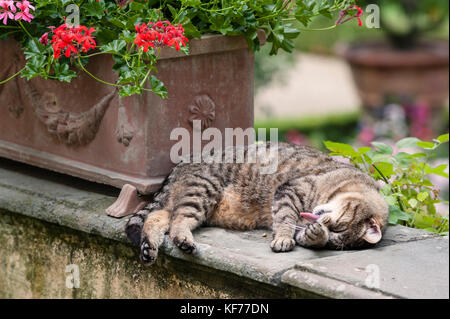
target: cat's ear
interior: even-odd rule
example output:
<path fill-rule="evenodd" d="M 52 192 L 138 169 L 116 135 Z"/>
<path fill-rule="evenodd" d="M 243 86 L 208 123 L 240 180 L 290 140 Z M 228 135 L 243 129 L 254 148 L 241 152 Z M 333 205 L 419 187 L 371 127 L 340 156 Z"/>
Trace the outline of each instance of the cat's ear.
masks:
<path fill-rule="evenodd" d="M 368 223 L 368 227 L 363 239 L 369 243 L 374 244 L 378 243 L 381 239 L 382 238 L 382 234 L 381 229 L 378 223 L 374 218 L 370 218 L 367 222 Z"/>

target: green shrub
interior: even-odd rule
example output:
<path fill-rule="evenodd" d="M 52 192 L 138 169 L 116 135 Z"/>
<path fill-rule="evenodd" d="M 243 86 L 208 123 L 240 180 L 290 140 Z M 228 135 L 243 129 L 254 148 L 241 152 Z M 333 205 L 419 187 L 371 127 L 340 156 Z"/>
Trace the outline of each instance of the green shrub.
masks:
<path fill-rule="evenodd" d="M 430 142 L 422 141 L 414 137 L 405 138 L 397 142 L 395 147 L 399 150 L 414 148 L 419 148 L 420 152 L 408 153 L 400 151 L 395 152 L 391 146 L 380 142 L 372 142 L 373 147 L 362 147 L 355 149 L 350 145 L 326 141 L 325 145 L 331 152 L 331 156 L 340 156 L 349 159 L 351 163 L 377 180 L 385 182 L 381 191 L 390 207 L 390 214 L 389 223 L 394 224 L 400 224 L 441 234 L 448 235 L 448 216 L 442 216 L 436 211 L 435 203 L 449 203 L 440 199 L 440 190 L 436 189 L 428 177 L 433 174 L 449 179 L 447 169 L 448 165 L 444 164 L 433 167 L 430 160 L 435 157 L 434 151 L 449 140 L 449 134 L 445 134 Z"/>

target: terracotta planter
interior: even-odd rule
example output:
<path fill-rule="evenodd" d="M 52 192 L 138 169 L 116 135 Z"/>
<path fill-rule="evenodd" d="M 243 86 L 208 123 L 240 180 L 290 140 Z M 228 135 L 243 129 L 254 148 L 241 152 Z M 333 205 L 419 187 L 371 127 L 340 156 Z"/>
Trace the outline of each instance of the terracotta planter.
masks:
<path fill-rule="evenodd" d="M 184 127 L 192 131 L 192 119 L 201 119 L 204 127 L 211 126 L 223 131 L 227 127 L 253 128 L 254 64 L 254 58 L 243 37 L 206 36 L 201 40 L 192 40 L 191 45 L 191 54 L 186 56 L 173 50 L 163 51 L 158 66 L 158 76 L 165 84 L 169 93 L 165 100 L 151 94 L 120 99 L 114 88 L 101 84 L 83 73 L 69 84 L 39 79 L 28 81 L 17 78 L 0 87 L 0 156 L 90 180 L 118 187 L 132 183 L 142 194 L 149 194 L 158 187 L 173 165 L 170 159 L 170 148 L 176 141 L 170 141 L 170 132 L 177 127 Z M 2 40 L 0 44 L 0 79 L 4 79 L 21 68 L 23 64 L 23 57 L 17 42 Z M 118 77 L 112 69 L 113 61 L 109 56 L 97 56 L 90 61 L 87 69 L 100 78 L 112 82 Z"/>
<path fill-rule="evenodd" d="M 420 44 L 416 49 L 408 51 L 396 50 L 381 42 L 375 43 L 363 43 L 347 47 L 339 47 L 338 52 L 350 63 L 356 85 L 365 107 L 375 107 L 383 105 L 387 96 L 395 96 L 411 98 L 425 102 L 432 107 L 442 107 L 449 96 L 449 53 L 448 42 L 442 41 L 428 41 Z"/>

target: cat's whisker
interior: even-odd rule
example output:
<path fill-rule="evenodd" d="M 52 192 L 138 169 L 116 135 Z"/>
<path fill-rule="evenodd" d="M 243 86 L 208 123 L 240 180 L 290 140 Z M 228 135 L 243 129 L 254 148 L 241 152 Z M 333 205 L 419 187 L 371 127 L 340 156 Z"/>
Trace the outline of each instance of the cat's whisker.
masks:
<path fill-rule="evenodd" d="M 285 221 L 282 221 L 280 222 L 288 226 L 289 226 L 289 227 L 294 229 L 297 230 L 305 229 L 306 227 L 307 226 L 293 224 Z"/>

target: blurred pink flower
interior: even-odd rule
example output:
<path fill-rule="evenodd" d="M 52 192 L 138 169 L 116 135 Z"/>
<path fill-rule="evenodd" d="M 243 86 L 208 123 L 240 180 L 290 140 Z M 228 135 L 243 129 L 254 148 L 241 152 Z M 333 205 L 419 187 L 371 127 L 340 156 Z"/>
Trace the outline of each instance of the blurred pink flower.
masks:
<path fill-rule="evenodd" d="M 285 140 L 290 143 L 298 145 L 308 145 L 309 143 L 306 137 L 298 131 L 293 129 L 294 130 L 290 130 L 285 133 Z"/>
<path fill-rule="evenodd" d="M 31 5 L 29 1 L 24 0 L 24 1 L 16 3 L 17 8 L 18 8 L 22 11 L 15 15 L 15 20 L 23 20 L 29 22 L 35 17 L 29 13 L 29 11 L 30 9 L 35 10 L 35 7 Z"/>
<path fill-rule="evenodd" d="M 8 19 L 14 19 L 14 14 L 16 11 L 17 10 L 14 4 L 14 1 L 10 0 L 0 0 L 0 20 L 3 20 L 3 24 L 6 25 Z"/>
<path fill-rule="evenodd" d="M 43 44 L 46 45 L 48 44 L 48 32 L 47 32 L 43 34 L 39 41 Z"/>
<path fill-rule="evenodd" d="M 374 129 L 368 126 L 364 126 L 360 133 L 359 134 L 358 139 L 360 143 L 366 146 L 371 144 L 370 143 L 375 139 Z"/>

